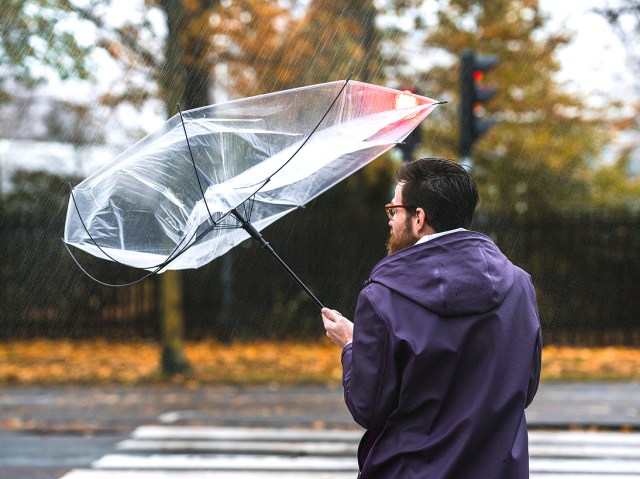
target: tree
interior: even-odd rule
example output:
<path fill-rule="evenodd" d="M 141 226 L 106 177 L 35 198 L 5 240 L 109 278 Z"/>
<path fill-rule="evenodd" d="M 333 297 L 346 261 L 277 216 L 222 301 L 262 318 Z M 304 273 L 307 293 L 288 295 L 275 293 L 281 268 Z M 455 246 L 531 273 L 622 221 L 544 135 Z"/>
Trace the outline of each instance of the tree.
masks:
<path fill-rule="evenodd" d="M 615 6 L 607 5 L 608 6 L 594 8 L 593 11 L 605 18 L 616 34 L 625 48 L 629 62 L 629 67 L 632 71 L 636 80 L 635 86 L 637 95 L 640 95 L 640 48 L 637 46 L 640 45 L 640 0 L 619 0 Z"/>
<path fill-rule="evenodd" d="M 499 92 L 486 106 L 488 114 L 499 122 L 477 143 L 473 163 L 482 192 L 483 207 L 531 215 L 539 214 L 547 210 L 582 207 L 589 199 L 585 177 L 607 138 L 599 128 L 601 121 L 585 105 L 581 99 L 564 91 L 554 77 L 560 66 L 554 56 L 557 49 L 569 42 L 571 37 L 562 33 L 545 33 L 546 20 L 536 0 L 498 0 L 491 2 L 472 0 L 439 0 L 437 13 L 438 24 L 427 35 L 426 47 L 449 55 L 450 63 L 434 67 L 421 78 L 424 89 L 437 98 L 451 101 L 451 107 L 442 108 L 437 121 L 431 121 L 425 126 L 431 150 L 454 157 L 457 143 L 457 99 L 459 59 L 463 50 L 470 49 L 482 54 L 499 56 L 499 64 L 487 74 L 486 84 L 499 87 Z"/>
<path fill-rule="evenodd" d="M 197 108 L 211 103 L 210 96 L 211 67 L 207 57 L 210 30 L 208 21 L 219 1 L 215 0 L 194 1 L 185 3 L 179 0 L 158 0 L 158 4 L 164 13 L 167 24 L 167 37 L 165 43 L 165 61 L 160 79 L 167 114 L 176 108 L 173 102 L 182 103 L 185 109 Z M 162 330 L 162 363 L 164 371 L 171 374 L 183 372 L 191 368 L 183 352 L 184 320 L 181 274 L 174 270 L 168 270 L 161 277 L 161 294 L 163 305 Z"/>
<path fill-rule="evenodd" d="M 186 24 L 199 15 L 205 15 L 215 2 L 204 2 L 196 8 L 183 9 L 180 1 L 165 0 L 158 2 L 166 14 L 168 34 L 163 62 L 156 60 L 158 52 L 151 41 L 145 43 L 142 39 L 156 36 L 147 12 L 138 25 L 131 22 L 118 26 L 106 24 L 101 13 L 111 2 L 93 2 L 88 5 L 81 5 L 69 0 L 16 0 L 9 3 L 9 12 L 2 11 L 11 21 L 2 23 L 0 30 L 0 57 L 10 68 L 2 71 L 3 86 L 13 81 L 32 86 L 42 81 L 47 74 L 41 70 L 44 65 L 62 79 L 75 78 L 86 79 L 90 77 L 88 65 L 89 55 L 94 48 L 101 47 L 124 66 L 140 68 L 160 85 L 167 112 L 174 112 L 176 103 L 181 102 L 188 108 L 208 103 L 208 70 L 203 74 L 197 55 L 198 49 L 188 53 L 186 49 L 194 49 L 193 38 L 184 34 Z M 182 372 L 190 367 L 182 352 L 183 322 L 181 307 L 181 287 L 177 273 L 169 272 L 162 277 L 163 318 L 162 322 L 163 370 L 169 373 Z M 96 45 L 81 46 L 64 26 L 79 20 L 90 22 L 95 27 Z M 124 101 L 140 102 L 152 94 L 143 83 L 143 87 L 132 89 L 119 95 L 111 95 L 106 99 L 112 106 Z M 49 122 L 55 127 L 58 122 Z"/>
<path fill-rule="evenodd" d="M 0 101 L 7 101 L 11 98 L 10 87 L 14 81 L 31 87 L 44 81 L 47 74 L 53 73 L 63 79 L 74 77 L 85 79 L 90 78 L 90 70 L 88 62 L 88 52 L 92 49 L 79 43 L 70 27 L 74 19 L 69 17 L 72 11 L 68 2 L 61 0 L 10 0 L 3 2 L 2 13 L 3 20 L 0 24 L 0 64 L 4 66 L 0 71 Z"/>
<path fill-rule="evenodd" d="M 114 106 L 126 101 L 138 105 L 155 96 L 163 101 L 166 117 L 176 113 L 178 104 L 185 110 L 212 103 L 211 93 L 216 63 L 247 66 L 257 59 L 254 51 L 246 46 L 258 48 L 269 43 L 268 35 L 276 34 L 273 21 L 265 22 L 265 15 L 282 13 L 283 9 L 273 8 L 274 2 L 256 1 L 226 2 L 223 8 L 218 0 L 160 0 L 147 2 L 119 26 L 106 23 L 103 13 L 110 5 L 110 1 L 83 3 L 66 0 L 52 0 L 48 2 L 22 2 L 23 11 L 17 13 L 25 15 L 38 4 L 46 6 L 49 17 L 82 19 L 95 27 L 95 46 L 103 49 L 127 71 L 130 84 L 101 98 L 104 103 Z M 161 275 L 162 321 L 163 370 L 168 373 L 178 373 L 188 369 L 189 365 L 183 353 L 184 319 L 180 273 L 169 271 Z M 248 33 L 247 23 L 257 30 L 252 45 L 243 40 L 234 45 L 232 40 Z M 162 12 L 166 29 L 158 28 L 152 17 Z M 78 65 L 82 65 L 90 50 L 73 52 L 78 54 Z M 16 62 L 19 66 L 25 58 L 17 58 Z M 69 74 L 61 71 L 60 76 L 65 79 Z M 239 76 L 238 86 L 242 84 L 243 76 Z M 216 18 L 224 20 L 216 25 Z"/>
<path fill-rule="evenodd" d="M 635 145 L 623 147 L 621 153 L 613 166 L 606 166 L 602 172 L 598 172 L 594 181 L 597 192 L 599 187 L 606 186 L 597 196 L 596 200 L 601 204 L 630 204 L 633 209 L 638 210 L 637 200 L 632 200 L 634 194 L 640 187 L 640 174 L 635 177 L 631 174 L 632 166 L 632 157 L 636 157 L 636 166 L 640 155 L 640 146 L 637 134 L 640 124 L 639 120 L 640 106 L 640 44 L 640 0 L 621 0 L 614 6 L 609 5 L 604 7 L 594 9 L 595 12 L 605 18 L 625 49 L 628 60 L 627 64 L 634 77 L 635 100 L 624 100 L 624 107 L 631 107 L 633 113 L 615 122 L 613 128 L 616 134 L 627 133 L 635 136 Z"/>
<path fill-rule="evenodd" d="M 640 182 L 635 182 L 629 181 L 628 175 L 629 165 L 629 156 L 625 155 L 613 165 L 603 167 L 594 172 L 592 183 L 592 192 L 596 206 L 607 208 L 612 210 L 627 211 L 640 211 L 640 205 L 638 201 L 640 197 Z"/>
<path fill-rule="evenodd" d="M 287 43 L 297 47 L 283 49 L 277 74 L 282 85 L 286 87 L 299 86 L 343 79 L 352 74 L 354 79 L 371 82 L 381 80 L 384 74 L 382 70 L 383 60 L 380 49 L 382 36 L 375 23 L 378 12 L 372 2 L 352 0 L 340 2 L 332 0 L 313 0 L 306 11 L 305 15 L 296 22 L 288 36 Z"/>
<path fill-rule="evenodd" d="M 273 8 L 273 2 L 255 1 L 226 2 L 224 6 L 217 0 L 157 0 L 148 4 L 160 10 L 166 23 L 166 32 L 162 42 L 164 49 L 161 61 L 156 60 L 157 56 L 153 51 L 157 41 L 143 41 L 146 35 L 158 40 L 148 22 L 125 25 L 109 33 L 102 42 L 114 58 L 128 66 L 143 69 L 147 76 L 154 79 L 167 116 L 176 112 L 178 103 L 183 109 L 197 108 L 212 103 L 212 93 L 217 63 L 223 62 L 232 69 L 236 64 L 246 67 L 261 58 L 246 46 L 257 47 L 269 44 L 269 40 L 275 33 L 271 16 L 279 14 L 282 9 Z M 163 370 L 168 373 L 180 373 L 190 368 L 183 352 L 184 316 L 181 275 L 177 272 L 169 270 L 161 275 L 162 323 Z M 94 16 L 89 9 L 83 9 L 83 16 L 102 26 L 100 18 Z M 235 84 L 241 86 L 244 76 L 239 73 Z M 240 41 L 238 36 L 241 31 L 245 38 Z M 148 19 L 150 13 L 149 9 L 143 17 Z M 139 98 L 144 99 L 144 91 Z"/>
<path fill-rule="evenodd" d="M 353 79 L 369 82 L 386 83 L 387 71 L 402 63 L 397 57 L 385 51 L 385 44 L 398 40 L 401 35 L 395 28 L 379 25 L 378 18 L 392 9 L 401 9 L 414 2 L 393 0 L 380 7 L 370 0 L 350 0 L 341 2 L 334 0 L 313 0 L 301 12 L 293 13 L 291 9 L 280 6 L 278 2 L 259 0 L 240 0 L 221 4 L 213 18 L 217 30 L 212 54 L 219 66 L 224 64 L 227 74 L 224 86 L 226 90 L 241 96 L 247 96 L 317 83 L 345 79 L 351 74 Z"/>

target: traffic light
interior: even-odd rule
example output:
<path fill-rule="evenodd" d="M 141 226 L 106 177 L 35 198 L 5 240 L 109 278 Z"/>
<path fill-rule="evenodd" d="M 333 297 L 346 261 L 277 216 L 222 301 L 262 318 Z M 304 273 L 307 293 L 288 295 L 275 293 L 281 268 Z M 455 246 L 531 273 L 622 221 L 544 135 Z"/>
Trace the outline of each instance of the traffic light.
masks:
<path fill-rule="evenodd" d="M 497 93 L 498 89 L 494 87 L 485 87 L 481 85 L 484 74 L 496 65 L 498 57 L 494 55 L 480 55 L 466 49 L 461 55 L 460 76 L 461 95 L 460 100 L 460 134 L 459 153 L 462 158 L 470 157 L 473 144 L 481 137 L 497 122 L 493 119 L 481 117 L 482 105 L 490 100 Z"/>

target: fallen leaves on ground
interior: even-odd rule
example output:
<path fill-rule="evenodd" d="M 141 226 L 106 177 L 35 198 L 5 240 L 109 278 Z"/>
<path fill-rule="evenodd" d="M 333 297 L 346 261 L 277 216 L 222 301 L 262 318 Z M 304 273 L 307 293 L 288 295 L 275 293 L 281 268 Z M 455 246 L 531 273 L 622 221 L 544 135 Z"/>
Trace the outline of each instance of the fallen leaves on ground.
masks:
<path fill-rule="evenodd" d="M 635 381 L 640 380 L 640 348 L 620 347 L 588 348 L 577 348 L 549 346 L 543 349 L 542 358 L 542 379 L 556 381 L 602 380 L 607 381 Z"/>
<path fill-rule="evenodd" d="M 34 340 L 30 341 L 13 341 L 0 343 L 0 383 L 27 384 L 99 383 L 104 382 L 133 384 L 143 382 L 165 381 L 159 370 L 161 348 L 158 343 L 138 341 L 126 342 L 115 342 L 103 340 Z M 169 379 L 175 381 L 242 384 L 278 382 L 307 383 L 338 383 L 341 377 L 340 350 L 328 341 L 313 343 L 284 343 L 272 342 L 223 344 L 213 341 L 187 342 L 184 348 L 186 357 L 193 368 L 189 373 Z"/>
<path fill-rule="evenodd" d="M 327 340 L 309 343 L 271 342 L 222 344 L 211 340 L 185 343 L 185 353 L 193 369 L 188 374 L 166 379 L 159 372 L 161 349 L 158 343 L 141 341 L 117 342 L 102 340 L 34 340 L 30 341 L 11 341 L 0 343 L 0 384 L 25 384 L 114 383 L 133 384 L 147 382 L 178 381 L 189 384 L 210 383 L 250 384 L 261 383 L 318 383 L 339 384 L 341 376 L 340 350 Z M 550 346 L 543 349 L 542 380 L 618 380 L 623 381 L 640 380 L 640 349 L 620 347 L 598 348 L 575 348 Z"/>

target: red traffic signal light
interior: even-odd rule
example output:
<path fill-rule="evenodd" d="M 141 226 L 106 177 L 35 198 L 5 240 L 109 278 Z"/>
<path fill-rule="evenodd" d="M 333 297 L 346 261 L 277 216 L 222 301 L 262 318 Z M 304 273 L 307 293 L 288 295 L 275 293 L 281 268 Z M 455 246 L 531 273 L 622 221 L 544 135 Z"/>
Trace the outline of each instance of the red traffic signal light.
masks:
<path fill-rule="evenodd" d="M 466 49 L 461 55 L 460 76 L 460 136 L 459 151 L 461 158 L 470 156 L 473 144 L 495 124 L 495 120 L 481 117 L 477 114 L 483 110 L 482 105 L 494 97 L 498 90 L 494 87 L 484 87 L 480 82 L 484 79 L 484 74 L 496 65 L 498 61 L 498 57 L 494 55 L 480 55 Z"/>

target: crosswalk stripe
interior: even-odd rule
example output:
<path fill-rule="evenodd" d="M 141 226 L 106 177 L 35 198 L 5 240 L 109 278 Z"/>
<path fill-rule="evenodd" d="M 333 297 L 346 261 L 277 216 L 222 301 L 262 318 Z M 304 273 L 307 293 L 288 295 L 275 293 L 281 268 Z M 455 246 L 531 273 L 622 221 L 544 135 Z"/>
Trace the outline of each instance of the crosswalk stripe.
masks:
<path fill-rule="evenodd" d="M 357 462 L 355 458 L 342 458 L 307 456 L 289 457 L 270 455 L 234 455 L 176 454 L 166 455 L 154 454 L 141 456 L 128 454 L 109 454 L 93 463 L 94 467 L 105 469 L 177 469 L 181 470 L 200 469 L 255 471 L 328 471 L 357 472 Z"/>
<path fill-rule="evenodd" d="M 117 446 L 117 450 L 121 452 L 176 453 L 191 451 L 201 453 L 229 453 L 233 452 L 247 454 L 259 454 L 304 455 L 333 456 L 354 456 L 357 452 L 357 444 L 344 442 L 333 443 L 327 442 L 291 442 L 275 441 L 271 442 L 243 441 L 223 441 L 177 440 L 173 439 L 167 440 L 145 440 L 131 439 L 120 442 Z"/>
<path fill-rule="evenodd" d="M 621 445 L 636 446 L 640 447 L 640 433 L 634 432 L 635 433 L 628 432 L 622 433 L 618 432 L 572 431 L 535 431 L 529 431 L 529 444 L 541 443 L 548 444 L 571 444 L 575 443 L 580 444 L 605 445 Z"/>
<path fill-rule="evenodd" d="M 640 475 L 640 460 L 624 461 L 616 461 L 599 458 L 595 459 L 588 458 L 578 459 L 542 459 L 532 458 L 530 461 L 530 471 L 534 472 L 565 473 L 581 473 L 595 475 L 599 475 L 596 477 L 609 477 L 608 474 L 633 474 Z"/>
<path fill-rule="evenodd" d="M 196 426 L 140 426 L 132 433 L 132 437 L 138 439 L 190 439 L 213 440 L 217 439 L 238 441 L 243 440 L 284 441 L 345 441 L 358 442 L 362 436 L 362 431 L 346 430 L 323 430 L 283 428 L 239 428 Z"/>
<path fill-rule="evenodd" d="M 532 444 L 529 447 L 530 457 L 561 457 L 565 458 L 594 457 L 609 458 L 632 459 L 637 459 L 640 455 L 640 449 L 637 447 L 627 447 L 613 446 L 601 444 L 597 445 L 568 445 L 554 444 L 550 445 Z"/>
<path fill-rule="evenodd" d="M 298 471 L 292 472 L 267 472 L 260 472 L 258 476 L 255 471 L 206 471 L 200 470 L 196 471 L 124 470 L 75 469 L 60 479 L 356 479 L 353 472 L 342 473 L 330 472 L 314 472 L 306 473 Z M 588 478 L 565 478 L 568 479 L 594 479 L 592 475 Z"/>
<path fill-rule="evenodd" d="M 187 426 L 142 426 L 133 431 L 130 438 L 118 443 L 115 452 L 104 456 L 93 463 L 91 469 L 77 469 L 66 474 L 63 479 L 186 479 L 337 479 L 355 478 L 357 474 L 356 450 L 362 432 L 351 430 L 320 430 L 249 428 L 226 428 Z M 529 431 L 529 444 L 531 479 L 640 479 L 640 433 L 560 431 Z"/>
<path fill-rule="evenodd" d="M 88 469 L 76 469 L 65 475 L 63 479 L 355 479 L 355 475 L 351 472 L 347 473 L 307 473 L 295 472 L 291 473 L 281 472 L 262 472 L 258 475 L 254 472 L 220 471 L 160 471 L 138 470 L 121 470 L 123 471 Z M 592 474 L 538 473 L 532 472 L 529 479 L 640 479 L 640 475 L 600 475 Z"/>

